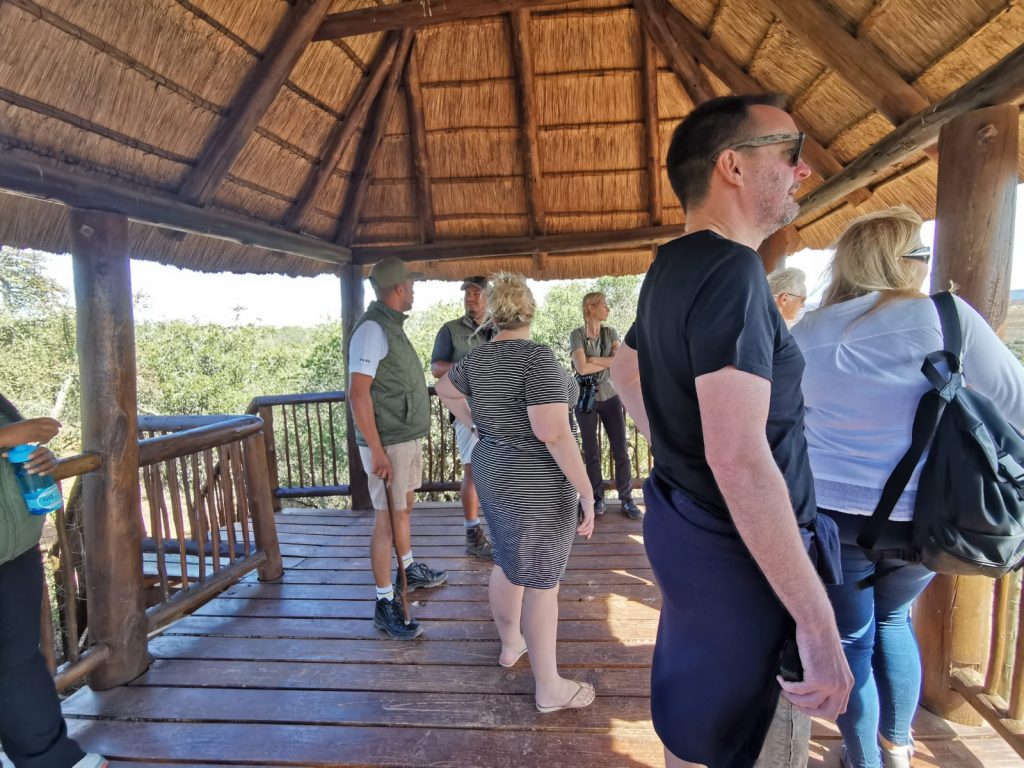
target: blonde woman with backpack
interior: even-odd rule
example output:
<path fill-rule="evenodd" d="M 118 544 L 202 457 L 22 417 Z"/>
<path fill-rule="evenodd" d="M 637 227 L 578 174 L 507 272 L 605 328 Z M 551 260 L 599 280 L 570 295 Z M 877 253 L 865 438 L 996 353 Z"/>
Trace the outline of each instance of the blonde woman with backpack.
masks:
<path fill-rule="evenodd" d="M 944 347 L 936 306 L 920 288 L 929 274 L 930 249 L 921 243 L 921 218 L 908 208 L 894 208 L 855 220 L 836 242 L 828 284 L 820 309 L 808 312 L 791 331 L 807 361 L 802 384 L 806 408 L 805 429 L 819 512 L 837 521 L 842 545 L 843 584 L 827 587 L 850 668 L 856 678 L 847 710 L 837 721 L 844 740 L 843 765 L 852 768 L 909 768 L 913 749 L 911 723 L 917 708 L 921 678 L 920 655 L 910 619 L 911 605 L 935 575 L 919 564 L 907 562 L 921 462 L 901 495 L 873 551 L 864 550 L 856 544 L 863 525 L 878 505 L 885 482 L 910 444 L 914 417 L 921 397 L 932 387 L 920 371 L 924 357 Z M 1024 369 L 972 306 L 955 298 L 963 333 L 963 367 L 967 384 L 990 399 L 1011 423 L 1024 424 Z M 864 588 L 857 586 L 863 579 L 875 580 Z"/>

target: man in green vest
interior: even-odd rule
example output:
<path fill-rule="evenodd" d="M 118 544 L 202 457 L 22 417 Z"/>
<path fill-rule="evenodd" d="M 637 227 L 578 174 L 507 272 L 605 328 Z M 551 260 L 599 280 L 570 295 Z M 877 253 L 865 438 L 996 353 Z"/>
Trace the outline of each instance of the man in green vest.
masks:
<path fill-rule="evenodd" d="M 445 323 L 437 334 L 431 358 L 431 372 L 438 380 L 457 362 L 467 355 L 471 349 L 490 340 L 494 329 L 481 327 L 486 311 L 486 298 L 487 278 L 482 276 L 466 277 L 461 286 L 464 293 L 465 314 L 460 318 Z M 493 560 L 492 545 L 480 524 L 478 498 L 471 474 L 471 456 L 478 439 L 473 432 L 459 421 L 455 421 L 454 425 L 457 443 L 463 468 L 460 498 L 464 510 L 466 537 L 466 548 L 469 553 L 488 560 Z"/>
<path fill-rule="evenodd" d="M 361 461 L 368 477 L 369 489 L 376 515 L 371 540 L 371 565 L 376 586 L 375 626 L 398 639 L 413 639 L 422 632 L 422 627 L 410 618 L 407 624 L 400 600 L 395 599 L 391 570 L 391 542 L 402 555 L 409 590 L 439 586 L 446 581 L 447 575 L 413 559 L 409 518 L 414 500 L 414 491 L 422 482 L 422 439 L 430 430 L 429 396 L 418 356 L 402 327 L 413 304 L 414 282 L 424 275 L 409 271 L 405 263 L 393 257 L 377 262 L 368 275 L 377 297 L 356 324 L 349 342 L 349 396 Z M 390 487 L 395 522 L 392 530 L 387 493 Z"/>

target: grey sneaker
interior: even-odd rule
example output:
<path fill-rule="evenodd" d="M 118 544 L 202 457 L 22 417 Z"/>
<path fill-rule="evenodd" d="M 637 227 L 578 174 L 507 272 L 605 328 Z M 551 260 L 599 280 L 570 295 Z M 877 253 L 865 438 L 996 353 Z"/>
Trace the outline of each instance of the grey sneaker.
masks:
<path fill-rule="evenodd" d="M 413 619 L 406 625 L 404 618 L 404 613 L 400 601 L 396 599 L 391 600 L 379 599 L 376 603 L 373 622 L 375 627 L 384 631 L 393 638 L 404 640 L 411 640 L 422 634 L 422 627 Z"/>
<path fill-rule="evenodd" d="M 89 753 L 72 767 L 75 768 L 106 768 L 108 764 L 107 760 L 99 754 Z"/>
<path fill-rule="evenodd" d="M 447 573 L 443 571 L 435 571 L 421 561 L 416 561 L 410 568 L 406 569 L 406 575 L 409 593 L 422 588 L 432 588 L 444 584 L 447 579 Z M 401 589 L 400 575 L 396 573 L 395 582 L 397 591 Z"/>
<path fill-rule="evenodd" d="M 595 515 L 603 515 L 606 509 L 606 505 L 603 498 L 596 498 L 594 506 Z"/>
<path fill-rule="evenodd" d="M 492 545 L 481 524 L 466 530 L 466 548 L 467 552 L 473 555 L 486 560 L 493 560 L 493 550 Z"/>
<path fill-rule="evenodd" d="M 623 513 L 633 520 L 639 520 L 643 518 L 643 513 L 632 499 L 626 499 L 621 502 L 621 506 Z"/>

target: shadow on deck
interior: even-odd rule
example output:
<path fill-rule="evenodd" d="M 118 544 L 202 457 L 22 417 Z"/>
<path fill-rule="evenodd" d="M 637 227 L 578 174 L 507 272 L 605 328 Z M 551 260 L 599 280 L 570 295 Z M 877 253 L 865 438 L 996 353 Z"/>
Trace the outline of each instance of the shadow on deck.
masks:
<path fill-rule="evenodd" d="M 414 613 L 426 630 L 416 642 L 391 641 L 372 626 L 373 592 L 367 551 L 373 516 L 345 510 L 288 509 L 277 517 L 287 570 L 281 583 L 259 584 L 253 575 L 151 640 L 152 668 L 130 685 L 100 693 L 83 688 L 63 703 L 70 731 L 88 749 L 110 755 L 113 764 L 306 765 L 486 768 L 505 766 L 577 766 L 619 768 L 662 765 L 662 751 L 649 720 L 649 670 L 660 601 L 643 549 L 641 524 L 611 511 L 599 520 L 593 539 L 576 543 L 561 594 L 559 662 L 567 674 L 593 682 L 600 698 L 589 708 L 540 716 L 533 707 L 533 682 L 526 657 L 511 671 L 497 667 L 499 647 L 490 617 L 486 589 L 489 565 L 464 553 L 461 510 L 449 505 L 423 505 L 414 513 L 413 540 L 416 557 L 450 573 L 447 586 L 415 594 Z M 987 728 L 959 728 L 923 712 L 915 725 L 920 749 L 914 765 L 997 768 L 1020 764 L 1016 755 Z M 811 766 L 838 766 L 838 734 L 832 724 L 815 723 Z"/>

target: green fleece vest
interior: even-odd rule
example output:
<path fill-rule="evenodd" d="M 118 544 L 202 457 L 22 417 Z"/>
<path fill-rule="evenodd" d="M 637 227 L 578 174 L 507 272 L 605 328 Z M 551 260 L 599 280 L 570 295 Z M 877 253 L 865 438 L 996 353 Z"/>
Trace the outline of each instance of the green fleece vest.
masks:
<path fill-rule="evenodd" d="M 377 322 L 384 331 L 388 342 L 388 353 L 380 362 L 371 387 L 376 425 L 383 446 L 387 446 L 423 437 L 428 434 L 430 426 L 429 396 L 424 377 L 421 360 L 403 330 L 406 315 L 390 308 L 378 301 L 374 301 L 353 328 L 353 334 L 360 325 L 369 320 Z M 362 447 L 367 445 L 364 437 L 356 427 L 356 442 Z"/>
<path fill-rule="evenodd" d="M 485 331 L 477 332 L 478 327 L 467 314 L 460 318 L 448 322 L 444 325 L 450 330 L 453 342 L 453 356 L 451 362 L 455 363 L 460 361 L 474 348 L 486 342 L 490 335 Z"/>
<path fill-rule="evenodd" d="M 46 518 L 46 515 L 33 515 L 29 511 L 19 490 L 12 465 L 5 457 L 0 462 L 0 566 L 14 559 L 38 544 Z M 0 427 L 9 424 L 12 420 L 0 411 Z"/>

